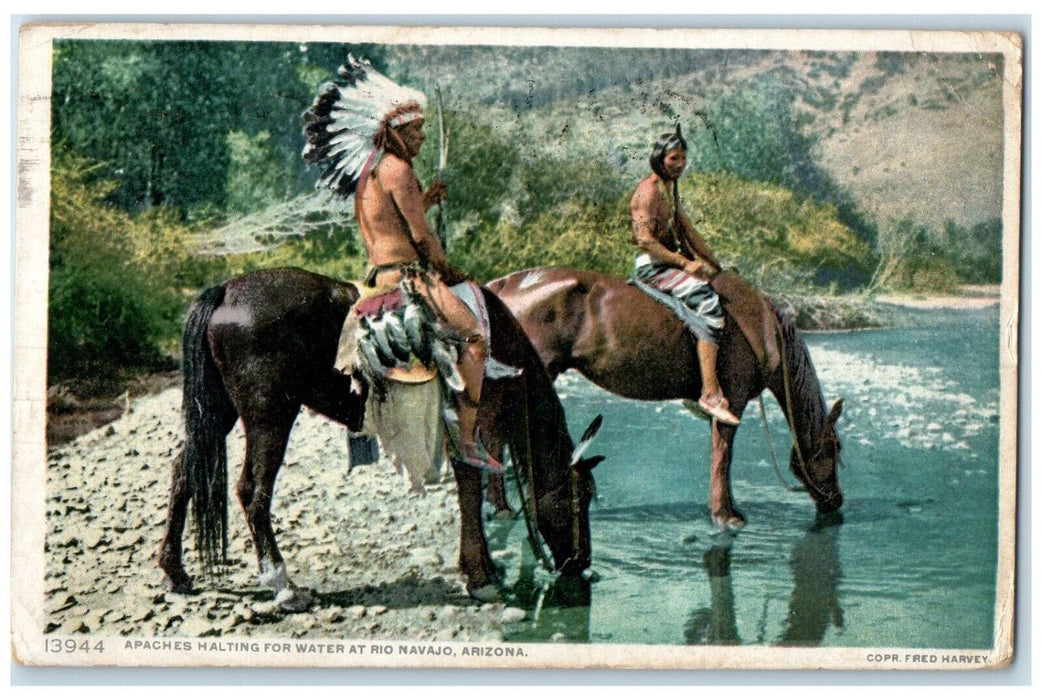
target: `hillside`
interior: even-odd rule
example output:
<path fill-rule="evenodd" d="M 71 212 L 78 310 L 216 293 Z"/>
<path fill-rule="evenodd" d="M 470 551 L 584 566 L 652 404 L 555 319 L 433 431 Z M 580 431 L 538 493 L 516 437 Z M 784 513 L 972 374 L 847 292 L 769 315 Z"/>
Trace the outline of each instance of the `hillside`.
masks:
<path fill-rule="evenodd" d="M 439 83 L 446 96 L 448 108 L 483 114 L 499 133 L 511 135 L 536 155 L 546 152 L 613 164 L 628 182 L 645 171 L 649 144 L 678 117 L 689 133 L 700 123 L 696 111 L 706 110 L 713 120 L 713 104 L 769 77 L 779 89 L 793 92 L 804 132 L 815 142 L 818 165 L 847 192 L 876 225 L 908 218 L 925 226 L 939 227 L 949 220 L 964 229 L 1001 216 L 1002 169 L 1001 57 L 963 54 L 678 51 L 558 48 L 545 50 L 479 47 L 397 47 L 388 58 L 393 69 L 430 88 Z"/>

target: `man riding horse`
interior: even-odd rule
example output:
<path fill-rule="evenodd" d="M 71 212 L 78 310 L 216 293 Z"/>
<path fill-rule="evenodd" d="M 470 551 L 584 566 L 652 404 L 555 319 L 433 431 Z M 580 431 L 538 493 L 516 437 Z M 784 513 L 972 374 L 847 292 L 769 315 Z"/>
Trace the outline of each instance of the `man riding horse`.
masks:
<path fill-rule="evenodd" d="M 487 337 L 478 318 L 451 287 L 469 282 L 465 274 L 448 263 L 444 249 L 426 224 L 425 211 L 445 198 L 446 184 L 438 180 L 423 192 L 411 164 L 424 143 L 424 94 L 398 85 L 374 70 L 370 63 L 350 57 L 349 63 L 338 70 L 342 83 L 328 83 L 305 115 L 307 144 L 303 156 L 309 163 L 325 163 L 328 168 L 318 184 L 345 197 L 355 195 L 355 213 L 365 244 L 369 265 L 364 283 L 374 289 L 394 289 L 400 286 L 414 303 L 422 300 L 440 324 L 454 335 L 462 351 L 452 353 L 460 381 L 452 386 L 456 405 L 460 440 L 455 458 L 467 465 L 502 472 L 502 464 L 488 453 L 475 434 L 482 384 L 486 369 Z"/>
<path fill-rule="evenodd" d="M 716 364 L 719 341 L 725 322 L 724 312 L 717 294 L 709 282 L 722 269 L 679 205 L 678 181 L 686 166 L 687 146 L 678 126 L 675 133 L 664 133 L 654 146 L 650 159 L 652 171 L 638 186 L 631 200 L 631 216 L 634 241 L 641 251 L 636 257 L 633 283 L 674 310 L 687 327 L 695 336 L 703 387 L 698 406 L 716 420 L 729 425 L 738 425 L 740 421 L 730 410 L 717 378 Z"/>

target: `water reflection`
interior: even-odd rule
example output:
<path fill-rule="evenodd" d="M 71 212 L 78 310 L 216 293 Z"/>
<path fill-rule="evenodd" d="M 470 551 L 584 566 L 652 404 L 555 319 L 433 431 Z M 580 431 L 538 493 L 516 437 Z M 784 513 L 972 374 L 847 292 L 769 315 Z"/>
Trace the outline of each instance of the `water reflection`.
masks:
<path fill-rule="evenodd" d="M 790 597 L 785 629 L 777 644 L 785 646 L 818 646 L 823 640 L 830 622 L 841 630 L 843 626 L 843 612 L 838 599 L 837 586 L 841 573 L 839 563 L 837 536 L 841 519 L 835 519 L 831 522 L 816 522 L 794 548 L 790 560 L 794 584 Z"/>
<path fill-rule="evenodd" d="M 523 621 L 506 625 L 505 638 L 518 641 L 531 641 L 590 642 L 591 582 L 580 577 L 563 576 L 547 580 L 531 554 L 525 551 L 517 580 L 509 591 L 511 604 L 526 610 L 528 614 Z"/>
<path fill-rule="evenodd" d="M 841 629 L 843 625 L 843 612 L 838 599 L 838 581 L 841 575 L 837 539 L 842 517 L 837 514 L 818 518 L 793 548 L 790 558 L 793 584 L 782 634 L 775 644 L 782 646 L 820 646 L 830 624 Z M 710 607 L 695 610 L 684 625 L 684 639 L 690 645 L 741 645 L 736 622 L 735 602 L 731 573 L 731 552 L 733 539 L 711 546 L 703 557 L 709 583 Z"/>
<path fill-rule="evenodd" d="M 711 604 L 709 608 L 698 609 L 691 615 L 684 628 L 684 635 L 687 645 L 740 645 L 736 621 L 733 589 L 730 571 L 731 562 L 730 557 L 732 541 L 728 539 L 726 543 L 712 546 L 703 557 L 709 580 Z"/>
<path fill-rule="evenodd" d="M 682 623 L 683 640 L 688 644 L 723 646 L 749 644 L 814 647 L 822 644 L 830 628 L 843 629 L 843 613 L 838 594 L 838 583 L 841 577 L 838 538 L 843 516 L 834 514 L 819 518 L 793 543 L 788 560 L 792 583 L 783 620 L 779 620 L 780 610 L 764 600 L 760 622 L 749 620 L 750 600 L 736 600 L 732 563 L 738 568 L 739 582 L 743 581 L 742 562 L 741 535 L 716 540 L 703 554 L 701 562 L 708 578 L 709 605 L 697 608 Z M 593 593 L 590 581 L 575 577 L 554 577 L 543 570 L 527 545 L 522 543 L 516 577 L 504 592 L 507 605 L 526 611 L 524 619 L 504 624 L 504 638 L 511 641 L 589 643 L 594 635 L 600 640 L 603 635 L 591 631 L 591 602 Z M 514 529 L 505 523 L 503 529 L 489 537 L 494 549 L 506 544 L 505 530 Z M 742 628 L 748 630 L 746 640 L 741 639 L 738 615 L 744 620 Z M 738 586 L 742 597 L 749 595 L 747 587 Z"/>

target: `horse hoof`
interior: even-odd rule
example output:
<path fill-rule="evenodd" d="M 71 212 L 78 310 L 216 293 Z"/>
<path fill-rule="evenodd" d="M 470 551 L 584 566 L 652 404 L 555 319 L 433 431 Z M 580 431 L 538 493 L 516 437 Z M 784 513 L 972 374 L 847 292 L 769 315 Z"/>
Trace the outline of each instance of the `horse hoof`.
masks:
<path fill-rule="evenodd" d="M 309 591 L 301 589 L 291 588 L 285 588 L 278 593 L 275 598 L 275 602 L 280 610 L 291 613 L 302 612 L 310 608 L 312 601 L 312 596 Z"/>
<path fill-rule="evenodd" d="M 166 577 L 166 587 L 168 592 L 180 595 L 188 595 L 194 592 L 191 579 L 187 574 L 183 574 L 175 579 L 170 577 Z"/>
<path fill-rule="evenodd" d="M 468 588 L 468 592 L 470 596 L 484 603 L 491 603 L 502 602 L 501 592 L 499 588 L 496 584 L 488 584 L 474 588 Z"/>
<path fill-rule="evenodd" d="M 745 518 L 736 513 L 728 515 L 713 517 L 713 523 L 720 531 L 727 532 L 732 532 L 740 530 L 745 527 L 746 523 Z"/>

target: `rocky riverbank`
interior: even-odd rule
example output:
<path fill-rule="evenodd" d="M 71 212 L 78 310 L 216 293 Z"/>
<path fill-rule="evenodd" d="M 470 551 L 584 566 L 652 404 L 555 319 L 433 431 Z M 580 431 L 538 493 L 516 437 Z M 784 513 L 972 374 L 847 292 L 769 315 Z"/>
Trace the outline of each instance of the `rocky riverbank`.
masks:
<path fill-rule="evenodd" d="M 456 566 L 459 530 L 455 482 L 450 478 L 428 488 L 426 494 L 414 494 L 386 461 L 349 470 L 345 429 L 306 411 L 298 418 L 272 506 L 274 526 L 293 582 L 316 593 L 315 603 L 303 613 L 285 614 L 276 609 L 271 592 L 258 586 L 251 542 L 240 509 L 231 502 L 229 564 L 213 576 L 203 575 L 186 536 L 186 565 L 200 592 L 192 596 L 167 593 L 155 557 L 165 522 L 170 465 L 180 446 L 180 391 L 176 388 L 132 401 L 122 417 L 51 450 L 48 461 L 45 632 L 57 634 L 212 637 L 373 638 L 454 641 L 497 641 L 504 621 L 524 618 L 525 612 L 500 603 L 483 605 L 467 596 Z M 238 427 L 229 438 L 230 482 L 234 482 L 245 442 Z"/>

